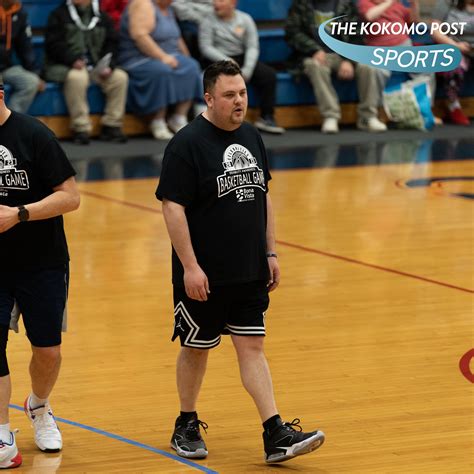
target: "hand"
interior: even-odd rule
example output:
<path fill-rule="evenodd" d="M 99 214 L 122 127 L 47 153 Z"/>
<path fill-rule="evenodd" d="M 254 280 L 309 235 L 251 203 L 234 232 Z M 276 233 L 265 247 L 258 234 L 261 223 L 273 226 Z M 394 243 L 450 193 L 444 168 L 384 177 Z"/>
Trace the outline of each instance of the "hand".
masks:
<path fill-rule="evenodd" d="M 323 66 L 327 65 L 327 56 L 325 52 L 326 51 L 320 50 L 315 53 L 314 53 L 312 57 L 313 61 L 317 62 L 318 63 L 322 66 Z"/>
<path fill-rule="evenodd" d="M 202 269 L 197 265 L 190 269 L 185 269 L 184 274 L 184 283 L 187 296 L 192 299 L 199 301 L 207 301 L 208 297 L 207 296 L 210 292 L 208 279 L 206 275 Z"/>
<path fill-rule="evenodd" d="M 173 69 L 177 67 L 179 63 L 178 62 L 177 58 L 171 55 L 167 54 L 166 55 L 162 57 L 161 61 L 165 64 L 169 65 Z"/>
<path fill-rule="evenodd" d="M 83 59 L 76 59 L 72 65 L 72 68 L 80 70 L 86 67 L 86 61 Z"/>
<path fill-rule="evenodd" d="M 351 62 L 347 61 L 348 60 L 343 60 L 340 65 L 339 67 L 338 74 L 337 74 L 339 79 L 344 80 L 352 80 L 354 77 L 354 67 Z"/>
<path fill-rule="evenodd" d="M 0 205 L 0 234 L 7 231 L 19 222 L 18 219 L 18 210 L 16 207 L 12 207 Z"/>
<path fill-rule="evenodd" d="M 280 280 L 280 272 L 279 265 L 276 257 L 269 257 L 267 258 L 269 267 L 270 274 L 270 278 L 267 284 L 268 291 L 270 292 L 276 289 L 279 284 Z"/>
<path fill-rule="evenodd" d="M 471 52 L 471 47 L 469 43 L 464 41 L 460 42 L 457 42 L 456 45 L 460 50 L 463 54 L 469 54 L 470 50 Z"/>
<path fill-rule="evenodd" d="M 112 69 L 110 67 L 106 67 L 101 71 L 99 75 L 102 79 L 106 79 L 111 76 L 112 72 Z"/>
<path fill-rule="evenodd" d="M 37 87 L 38 92 L 43 92 L 46 88 L 46 82 L 43 80 L 41 78 L 38 84 L 38 89 Z"/>

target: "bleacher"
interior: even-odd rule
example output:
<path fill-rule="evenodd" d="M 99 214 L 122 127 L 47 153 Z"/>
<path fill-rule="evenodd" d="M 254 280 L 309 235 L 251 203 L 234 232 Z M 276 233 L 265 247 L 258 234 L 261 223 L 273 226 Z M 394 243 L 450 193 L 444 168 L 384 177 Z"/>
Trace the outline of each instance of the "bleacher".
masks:
<path fill-rule="evenodd" d="M 239 0 L 238 8 L 250 14 L 256 21 L 259 28 L 260 44 L 260 59 L 264 62 L 274 65 L 278 70 L 276 119 L 285 127 L 315 125 L 320 123 L 321 118 L 317 109 L 312 88 L 308 80 L 304 77 L 298 82 L 283 68 L 292 51 L 285 41 L 283 25 L 292 0 Z M 69 136 L 68 114 L 60 84 L 48 83 L 45 91 L 37 96 L 29 111 L 33 115 L 38 116 L 53 129 L 61 137 Z M 23 4 L 28 12 L 34 34 L 33 42 L 39 66 L 42 62 L 44 46 L 43 32 L 50 12 L 64 0 L 23 0 Z M 354 123 L 356 119 L 357 92 L 355 82 L 339 81 L 335 79 L 335 86 L 340 98 L 342 113 L 341 123 Z M 104 98 L 98 86 L 91 85 L 88 92 L 90 107 L 94 129 L 98 130 L 99 117 L 104 107 Z M 125 121 L 125 131 L 129 134 L 142 133 L 147 131 L 146 121 L 127 114 Z M 469 80 L 466 84 L 462 94 L 465 98 L 463 102 L 471 116 L 474 114 L 474 80 Z M 250 86 L 249 91 L 249 119 L 256 118 L 258 102 Z M 437 97 L 442 99 L 442 91 L 438 91 Z M 400 80 L 400 76 L 395 76 L 395 80 Z M 8 86 L 6 92 L 8 101 Z"/>

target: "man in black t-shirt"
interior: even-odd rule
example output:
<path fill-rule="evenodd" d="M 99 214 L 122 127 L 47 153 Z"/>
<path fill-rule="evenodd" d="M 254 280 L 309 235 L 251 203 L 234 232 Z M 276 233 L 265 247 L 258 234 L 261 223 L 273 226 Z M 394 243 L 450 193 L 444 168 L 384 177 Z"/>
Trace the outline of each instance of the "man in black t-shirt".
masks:
<path fill-rule="evenodd" d="M 200 426 L 208 426 L 197 417 L 196 404 L 206 367 L 209 349 L 218 345 L 222 334 L 230 334 L 237 353 L 243 384 L 255 402 L 263 423 L 265 456 L 267 463 L 280 462 L 316 449 L 324 442 L 324 434 L 318 430 L 308 433 L 294 430 L 293 425 L 299 427 L 299 420 L 283 424 L 276 407 L 270 373 L 263 349 L 265 330 L 265 315 L 269 302 L 268 293 L 279 285 L 280 273 L 276 254 L 272 205 L 268 192 L 269 173 L 265 147 L 256 129 L 244 121 L 247 108 L 247 89 L 239 68 L 233 61 L 220 61 L 209 66 L 204 73 L 204 87 L 207 110 L 174 136 L 166 148 L 160 182 L 155 196 L 163 202 L 163 212 L 173 248 L 172 256 L 175 315 L 173 340 L 179 336 L 182 345 L 177 364 L 177 381 L 181 409 L 170 444 L 180 457 L 203 458 L 209 454 L 200 433 Z"/>
<path fill-rule="evenodd" d="M 0 87 L 0 247 L 1 251 L 0 292 L 0 448 L 0 469 L 20 466 L 22 459 L 9 425 L 8 408 L 11 391 L 11 384 L 6 353 L 9 325 L 17 323 L 16 318 L 21 314 L 32 349 L 32 359 L 29 367 L 32 384 L 32 391 L 25 401 L 25 412 L 33 425 L 36 445 L 44 452 L 55 452 L 62 449 L 62 439 L 50 407 L 48 398 L 54 386 L 59 372 L 61 357 L 60 348 L 68 288 L 68 249 L 64 232 L 62 214 L 77 209 L 80 200 L 74 177 L 75 172 L 53 133 L 40 122 L 32 117 L 11 111 L 5 106 L 3 83 Z"/>

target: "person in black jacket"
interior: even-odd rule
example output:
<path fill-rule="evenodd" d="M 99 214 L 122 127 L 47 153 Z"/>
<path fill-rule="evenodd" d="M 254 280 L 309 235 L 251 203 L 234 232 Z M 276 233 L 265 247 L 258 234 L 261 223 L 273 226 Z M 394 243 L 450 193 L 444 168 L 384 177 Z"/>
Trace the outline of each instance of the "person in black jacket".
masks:
<path fill-rule="evenodd" d="M 49 81 L 64 83 L 64 94 L 71 118 L 71 127 L 73 131 L 73 140 L 80 144 L 88 144 L 90 132 L 92 128 L 89 115 L 89 107 L 87 99 L 87 89 L 91 81 L 97 83 L 106 95 L 106 101 L 102 124 L 101 139 L 125 143 L 127 139 L 121 129 L 124 115 L 128 80 L 128 74 L 121 69 L 115 68 L 115 59 L 118 42 L 118 37 L 110 17 L 99 9 L 98 0 L 67 0 L 51 13 L 48 22 L 45 35 L 45 78 Z"/>
<path fill-rule="evenodd" d="M 26 114 L 37 92 L 44 90 L 45 84 L 35 72 L 34 55 L 31 39 L 31 30 L 26 12 L 18 0 L 0 0 L 0 71 L 3 76 L 4 83 L 9 85 L 12 90 L 8 102 L 9 109 Z M 22 64 L 13 65 L 13 56 L 14 51 Z"/>

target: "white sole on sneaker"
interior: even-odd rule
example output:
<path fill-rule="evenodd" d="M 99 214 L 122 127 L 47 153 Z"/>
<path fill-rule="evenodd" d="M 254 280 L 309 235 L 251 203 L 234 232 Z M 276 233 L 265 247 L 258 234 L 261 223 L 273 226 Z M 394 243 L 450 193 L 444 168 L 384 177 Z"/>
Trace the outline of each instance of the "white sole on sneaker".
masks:
<path fill-rule="evenodd" d="M 265 456 L 265 461 L 268 463 L 275 463 L 282 462 L 300 455 L 306 454 L 311 452 L 317 449 L 324 443 L 325 437 L 324 433 L 322 431 L 318 431 L 315 435 L 307 439 L 295 444 L 288 448 L 281 448 L 286 450 L 286 452 L 279 453 L 270 455 L 269 457 Z"/>
<path fill-rule="evenodd" d="M 185 451 L 175 444 L 176 443 L 171 442 L 170 447 L 176 451 L 178 455 L 185 458 L 202 459 L 206 458 L 208 454 L 208 451 L 204 449 L 198 449 L 194 452 Z"/>
<path fill-rule="evenodd" d="M 22 464 L 22 458 L 21 454 L 20 454 L 17 449 L 16 455 L 10 459 L 2 461 L 0 464 L 0 469 L 6 469 L 18 467 Z"/>

